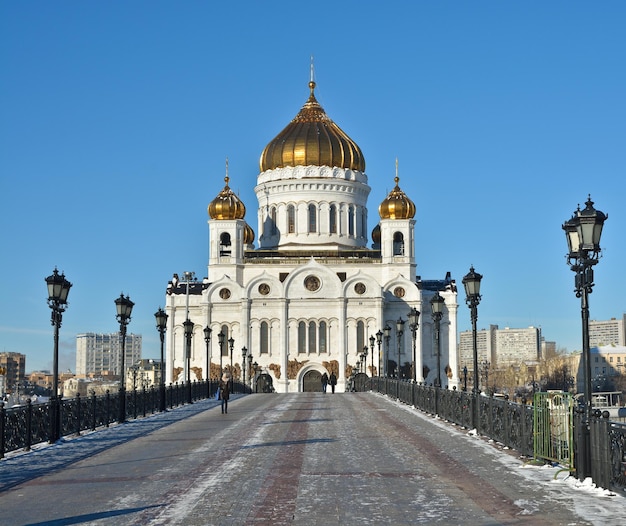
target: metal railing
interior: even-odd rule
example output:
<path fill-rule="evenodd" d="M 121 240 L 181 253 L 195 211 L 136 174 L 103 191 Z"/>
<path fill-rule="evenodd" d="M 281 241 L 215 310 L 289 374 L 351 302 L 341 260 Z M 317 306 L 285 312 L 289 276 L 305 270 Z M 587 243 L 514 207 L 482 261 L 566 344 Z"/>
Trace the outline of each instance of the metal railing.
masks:
<path fill-rule="evenodd" d="M 374 377 L 355 386 L 356 390 L 371 390 L 396 398 L 400 401 L 468 429 L 476 428 L 478 433 L 517 451 L 522 455 L 535 458 L 535 440 L 545 441 L 545 437 L 537 436 L 534 427 L 534 405 L 520 404 L 503 399 L 480 395 L 476 396 L 472 392 L 437 388 L 408 381 L 398 381 L 390 378 Z M 599 487 L 606 489 L 626 489 L 626 424 L 609 420 L 607 412 L 596 411 L 589 423 L 589 433 L 591 444 L 591 476 L 594 483 Z M 578 470 L 581 442 L 580 437 L 584 421 L 580 413 L 574 412 L 573 416 L 574 436 L 574 461 L 570 468 L 579 475 Z M 540 455 L 539 459 L 547 461 L 551 460 Z M 548 429 L 544 432 L 554 433 Z"/>
<path fill-rule="evenodd" d="M 33 445 L 44 442 L 53 442 L 55 436 L 79 435 L 84 431 L 92 431 L 120 421 L 120 393 L 113 393 L 108 392 L 104 395 L 97 396 L 93 393 L 87 397 L 76 396 L 75 398 L 55 400 L 40 404 L 32 404 L 29 399 L 25 406 L 5 408 L 4 402 L 0 402 L 0 459 L 8 452 L 24 449 L 29 450 Z M 214 397 L 218 386 L 218 381 L 200 381 L 191 383 L 191 391 L 186 383 L 171 384 L 164 389 L 164 404 L 161 403 L 161 391 L 158 386 L 147 389 L 126 391 L 125 419 L 135 419 L 160 412 L 161 407 L 171 409 L 188 403 L 191 395 L 191 402 Z M 232 393 L 251 393 L 251 388 L 235 380 Z M 61 429 L 56 432 L 56 421 Z M 58 410 L 61 414 L 55 419 Z"/>

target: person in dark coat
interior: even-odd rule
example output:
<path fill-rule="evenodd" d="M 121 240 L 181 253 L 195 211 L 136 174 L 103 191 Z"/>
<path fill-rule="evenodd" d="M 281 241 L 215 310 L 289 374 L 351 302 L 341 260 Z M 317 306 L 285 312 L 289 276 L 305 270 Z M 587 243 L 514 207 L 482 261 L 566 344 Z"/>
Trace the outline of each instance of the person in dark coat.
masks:
<path fill-rule="evenodd" d="M 326 393 L 327 389 L 328 380 L 329 380 L 327 373 L 325 372 L 322 376 L 321 378 L 322 390 L 323 393 Z"/>
<path fill-rule="evenodd" d="M 220 392 L 219 399 L 221 400 L 221 404 L 222 414 L 227 413 L 229 396 L 230 394 L 230 379 L 228 374 L 224 373 L 219 383 L 219 388 Z"/>
<path fill-rule="evenodd" d="M 332 372 L 330 376 L 329 382 L 331 386 L 332 393 L 335 393 L 335 387 L 337 383 L 337 378 L 334 372 Z"/>

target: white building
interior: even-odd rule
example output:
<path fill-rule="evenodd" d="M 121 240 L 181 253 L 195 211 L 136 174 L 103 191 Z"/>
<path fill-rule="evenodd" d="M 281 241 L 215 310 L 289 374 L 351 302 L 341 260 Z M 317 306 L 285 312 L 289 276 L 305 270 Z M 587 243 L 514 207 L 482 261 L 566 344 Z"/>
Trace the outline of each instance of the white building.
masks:
<path fill-rule="evenodd" d="M 457 292 L 454 280 L 447 274 L 445 279 L 428 281 L 416 277 L 415 205 L 400 187 L 396 165 L 395 187 L 378 208 L 380 220 L 372 233 L 372 246 L 367 248 L 368 196 L 370 192 L 362 150 L 327 115 L 314 96 L 315 83 L 310 81 L 310 96 L 296 117 L 262 152 L 255 191 L 258 201 L 255 213 L 259 235 L 258 248 L 253 247 L 255 233 L 244 218 L 246 207 L 230 188 L 228 169 L 223 188 L 208 206 L 209 244 L 208 277 L 201 281 L 175 278 L 169 283 L 166 298 L 167 325 L 166 382 L 185 381 L 187 372 L 186 347 L 183 324 L 188 315 L 194 325 L 189 364 L 192 379 L 206 377 L 207 368 L 215 378 L 221 366 L 240 376 L 243 346 L 258 365 L 257 372 L 279 392 L 321 390 L 320 375 L 333 372 L 338 376 L 337 391 L 343 391 L 364 347 L 368 349 L 367 375 L 376 375 L 387 366 L 389 374 L 395 374 L 399 352 L 402 377 L 432 383 L 437 376 L 437 355 L 429 300 L 438 290 L 445 300 L 444 316 L 441 322 L 441 385 L 458 386 L 457 327 Z M 422 312 L 415 340 L 416 355 L 413 369 L 413 338 L 407 321 L 399 339 L 395 322 L 406 319 L 412 307 Z M 388 344 L 383 336 L 380 355 L 376 337 L 387 325 L 391 329 Z M 209 367 L 203 329 L 212 329 L 208 352 Z M 217 334 L 225 335 L 221 351 Z"/>
<path fill-rule="evenodd" d="M 614 345 L 622 346 L 626 346 L 626 334 L 625 330 L 626 322 L 626 313 L 620 319 L 612 318 L 609 320 L 590 320 L 589 325 L 589 335 L 590 347 Z"/>
<path fill-rule="evenodd" d="M 76 376 L 81 377 L 89 375 L 96 376 L 110 374 L 121 376 L 121 332 L 107 334 L 85 333 L 76 336 Z M 140 360 L 142 352 L 142 336 L 135 334 L 127 334 L 125 341 L 125 365 L 126 369 Z"/>

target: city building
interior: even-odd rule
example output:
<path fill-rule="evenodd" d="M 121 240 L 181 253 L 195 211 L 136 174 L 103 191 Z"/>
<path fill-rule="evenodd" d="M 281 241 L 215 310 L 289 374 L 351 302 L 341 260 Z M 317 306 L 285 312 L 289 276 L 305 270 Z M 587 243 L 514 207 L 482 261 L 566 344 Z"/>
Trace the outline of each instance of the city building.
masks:
<path fill-rule="evenodd" d="M 625 331 L 626 319 L 626 313 L 620 319 L 614 318 L 605 321 L 589 320 L 589 341 L 591 347 L 613 345 L 626 346 L 626 335 Z"/>
<path fill-rule="evenodd" d="M 541 358 L 542 346 L 541 328 L 531 327 L 519 329 L 506 327 L 501 330 L 498 325 L 492 325 L 487 329 L 477 330 L 477 346 L 479 363 L 485 361 L 490 363 L 492 367 L 502 366 L 521 363 L 534 364 Z M 473 370 L 473 352 L 472 331 L 462 331 L 459 336 L 459 342 L 460 368 L 467 367 L 469 371 Z M 546 342 L 546 347 L 552 342 Z"/>
<path fill-rule="evenodd" d="M 416 273 L 415 204 L 401 188 L 397 161 L 395 173 L 374 179 L 377 184 L 396 184 L 380 205 L 368 248 L 368 196 L 371 189 L 361 148 L 328 116 L 315 97 L 315 84 L 311 79 L 309 98 L 294 119 L 262 151 L 255 190 L 258 202 L 255 213 L 259 246 L 254 246 L 255 232 L 245 219 L 246 206 L 231 189 L 227 164 L 225 184 L 208 206 L 209 254 L 207 277 L 197 282 L 193 273 L 175 274 L 167 287 L 166 382 L 219 376 L 225 368 L 240 378 L 243 368 L 243 347 L 250 359 L 247 369 L 255 378 L 245 378 L 258 388 L 260 381 L 264 389 L 285 392 L 321 390 L 320 378 L 324 373 L 337 375 L 337 391 L 345 391 L 359 362 L 368 375 L 385 374 L 432 384 L 440 375 L 443 386 L 458 386 L 457 323 L 457 290 L 455 280 L 442 270 L 442 279 L 422 280 Z M 439 356 L 430 301 L 437 291 L 446 301 L 440 325 Z M 421 313 L 414 335 L 406 318 L 413 307 Z M 190 344 L 184 332 L 187 318 L 193 323 Z M 211 329 L 211 339 L 206 345 L 204 329 Z"/>
<path fill-rule="evenodd" d="M 3 387 L 3 394 L 13 392 L 14 388 L 23 382 L 25 378 L 25 367 L 26 357 L 24 354 L 13 352 L 0 352 L 0 376 L 4 376 Z"/>
<path fill-rule="evenodd" d="M 128 390 L 138 389 L 136 390 L 147 389 L 153 386 L 158 386 L 160 382 L 160 372 L 161 370 L 160 363 L 152 359 L 142 359 L 128 367 L 125 385 Z"/>
<path fill-rule="evenodd" d="M 119 379 L 121 373 L 121 332 L 107 334 L 85 333 L 76 336 L 76 376 L 84 378 L 88 376 L 92 377 L 116 375 Z M 141 360 L 142 348 L 142 336 L 135 334 L 127 334 L 125 341 L 125 368 Z"/>

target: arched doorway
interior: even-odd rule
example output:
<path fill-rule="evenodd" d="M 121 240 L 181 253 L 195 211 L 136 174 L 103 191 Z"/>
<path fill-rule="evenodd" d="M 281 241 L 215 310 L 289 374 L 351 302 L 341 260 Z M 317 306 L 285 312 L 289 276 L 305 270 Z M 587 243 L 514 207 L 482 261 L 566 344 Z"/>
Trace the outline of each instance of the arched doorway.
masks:
<path fill-rule="evenodd" d="M 260 393 L 270 393 L 274 392 L 272 377 L 268 374 L 264 373 L 259 375 L 256 381 L 256 387 L 255 392 Z"/>
<path fill-rule="evenodd" d="M 318 371 L 314 370 L 310 370 L 304 374 L 302 381 L 302 392 L 322 392 L 321 378 L 322 374 Z"/>

